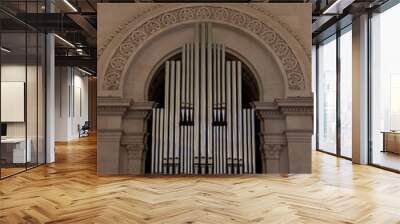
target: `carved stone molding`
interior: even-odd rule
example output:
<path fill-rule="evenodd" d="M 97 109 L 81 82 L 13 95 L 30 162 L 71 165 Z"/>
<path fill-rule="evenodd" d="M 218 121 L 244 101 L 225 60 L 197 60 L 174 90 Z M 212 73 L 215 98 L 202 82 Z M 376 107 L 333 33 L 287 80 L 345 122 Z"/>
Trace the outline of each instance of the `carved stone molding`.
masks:
<path fill-rule="evenodd" d="M 103 53 L 112 40 L 122 31 L 126 29 L 128 25 L 135 22 L 145 15 L 161 7 L 162 5 L 163 4 L 158 4 L 151 7 L 149 9 L 145 10 L 139 14 L 133 16 L 128 19 L 121 24 L 114 30 L 111 33 L 108 37 L 103 43 L 99 44 L 97 52 L 97 56 L 100 57 Z"/>
<path fill-rule="evenodd" d="M 266 9 L 264 8 L 258 7 L 257 4 L 249 4 L 249 8 L 250 7 L 256 10 L 269 17 L 273 20 L 277 22 L 288 32 L 296 39 L 301 46 L 304 52 L 307 56 L 308 60 L 311 61 L 311 49 L 308 48 L 304 42 L 297 34 L 297 33 L 292 30 L 289 25 L 283 22 Z"/>
<path fill-rule="evenodd" d="M 257 116 L 261 119 L 283 119 L 284 117 L 284 115 L 280 112 L 282 111 L 276 110 L 258 110 L 257 112 Z"/>
<path fill-rule="evenodd" d="M 143 119 L 150 115 L 153 107 L 154 108 L 156 104 L 157 103 L 149 101 L 151 102 L 136 102 L 132 103 L 125 116 L 124 115 L 124 119 Z"/>
<path fill-rule="evenodd" d="M 290 131 L 286 131 L 286 135 L 288 142 L 305 143 L 311 143 L 311 140 L 312 130 L 294 130 Z"/>
<path fill-rule="evenodd" d="M 142 132 L 138 133 L 124 133 L 123 138 L 122 136 L 121 144 L 126 145 L 134 144 L 135 145 L 140 144 L 144 145 L 145 144 L 145 140 L 146 134 Z"/>
<path fill-rule="evenodd" d="M 100 142 L 119 142 L 121 138 L 122 134 L 122 130 L 108 130 L 100 129 L 98 130 L 97 131 L 97 141 Z"/>
<path fill-rule="evenodd" d="M 312 115 L 313 113 L 313 98 L 311 97 L 290 97 L 286 99 L 280 99 L 276 100 L 276 102 L 283 114 L 288 115 Z"/>
<path fill-rule="evenodd" d="M 282 107 L 281 110 L 284 114 L 289 115 L 312 115 L 313 113 L 313 107 L 302 107 L 296 106 L 298 107 Z"/>
<path fill-rule="evenodd" d="M 110 91 L 120 90 L 121 86 L 121 79 L 126 69 L 128 62 L 137 52 L 140 47 L 149 39 L 158 33 L 172 26 L 190 22 L 207 21 L 225 23 L 243 29 L 257 37 L 274 53 L 282 67 L 286 75 L 289 90 L 303 90 L 306 88 L 305 77 L 296 56 L 284 38 L 263 21 L 253 16 L 235 9 L 221 6 L 190 6 L 166 11 L 148 20 L 135 29 L 122 41 L 110 60 L 104 76 L 102 89 Z"/>
<path fill-rule="evenodd" d="M 130 105 L 130 100 L 118 98 L 110 97 L 98 97 L 97 102 L 97 112 L 99 116 L 121 116 L 126 112 Z"/>
<path fill-rule="evenodd" d="M 260 119 L 283 119 L 287 115 L 313 115 L 313 101 L 312 97 L 290 97 L 285 99 L 278 99 L 273 102 L 255 102 L 251 105 L 256 109 L 257 114 Z"/>

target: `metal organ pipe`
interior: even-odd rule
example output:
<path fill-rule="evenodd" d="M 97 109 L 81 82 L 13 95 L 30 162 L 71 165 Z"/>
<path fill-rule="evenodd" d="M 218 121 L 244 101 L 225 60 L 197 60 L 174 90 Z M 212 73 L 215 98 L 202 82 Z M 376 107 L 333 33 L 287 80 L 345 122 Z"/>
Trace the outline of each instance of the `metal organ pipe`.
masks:
<path fill-rule="evenodd" d="M 240 61 L 226 60 L 226 50 L 224 44 L 214 43 L 212 33 L 212 25 L 208 23 L 200 23 L 195 25 L 195 39 L 193 43 L 187 43 L 182 46 L 182 55 L 180 60 L 173 60 L 165 62 L 165 79 L 164 108 L 154 108 L 152 112 L 151 173 L 176 174 L 232 174 L 255 173 L 255 126 L 254 109 L 243 108 L 242 97 L 242 65 Z"/>

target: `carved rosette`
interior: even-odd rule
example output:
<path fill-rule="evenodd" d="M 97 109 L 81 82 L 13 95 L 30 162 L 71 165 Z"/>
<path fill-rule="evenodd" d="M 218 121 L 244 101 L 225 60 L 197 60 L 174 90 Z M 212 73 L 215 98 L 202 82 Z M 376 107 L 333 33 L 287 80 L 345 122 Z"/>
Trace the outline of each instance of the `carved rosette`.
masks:
<path fill-rule="evenodd" d="M 122 74 L 126 67 L 129 60 L 138 50 L 138 49 L 147 39 L 171 26 L 188 21 L 210 21 L 227 23 L 241 28 L 256 36 L 273 51 L 278 58 L 281 65 L 286 74 L 288 82 L 288 88 L 291 90 L 305 90 L 305 81 L 303 73 L 296 57 L 285 40 L 269 26 L 261 20 L 255 17 L 234 9 L 220 6 L 194 6 L 170 10 L 148 20 L 130 33 L 122 42 L 114 53 L 106 71 L 103 84 L 104 90 L 119 90 Z"/>
<path fill-rule="evenodd" d="M 264 153 L 265 159 L 270 160 L 275 160 L 280 159 L 280 155 L 282 150 L 284 146 L 285 145 L 279 144 L 264 144 Z"/>

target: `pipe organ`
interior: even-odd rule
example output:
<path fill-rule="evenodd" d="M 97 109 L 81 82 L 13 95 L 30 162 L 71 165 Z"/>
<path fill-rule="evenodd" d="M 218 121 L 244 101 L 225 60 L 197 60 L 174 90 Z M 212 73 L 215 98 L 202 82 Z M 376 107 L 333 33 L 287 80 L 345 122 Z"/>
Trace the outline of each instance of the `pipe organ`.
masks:
<path fill-rule="evenodd" d="M 170 60 L 165 62 L 165 75 L 164 104 L 163 108 L 153 108 L 152 115 L 151 172 L 155 174 L 240 174 L 255 173 L 255 125 L 254 108 L 244 108 L 242 104 L 242 65 L 240 61 L 230 61 L 226 59 L 226 53 L 224 44 L 212 42 L 212 23 L 199 23 L 195 25 L 195 41 L 182 46 L 181 60 Z"/>

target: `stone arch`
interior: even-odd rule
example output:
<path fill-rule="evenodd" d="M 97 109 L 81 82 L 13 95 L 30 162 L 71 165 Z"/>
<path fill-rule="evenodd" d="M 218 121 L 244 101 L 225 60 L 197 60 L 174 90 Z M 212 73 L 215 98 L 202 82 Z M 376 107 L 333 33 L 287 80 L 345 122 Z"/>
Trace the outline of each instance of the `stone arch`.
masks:
<path fill-rule="evenodd" d="M 254 41 L 254 37 L 249 35 L 235 27 L 226 24 L 214 23 L 214 38 L 217 42 L 225 44 L 227 52 L 231 54 L 249 66 L 250 69 L 259 91 L 259 100 L 263 100 L 272 101 L 277 98 L 281 98 L 285 97 L 285 81 L 281 68 L 273 55 L 269 49 L 265 49 L 259 41 Z M 193 40 L 194 30 L 193 22 L 175 26 L 157 35 L 147 42 L 143 44 L 136 54 L 137 56 L 130 61 L 123 81 L 122 90 L 122 97 L 131 99 L 140 102 L 149 100 L 146 97 L 151 80 L 155 71 L 166 58 L 179 51 L 185 41 L 189 40 Z M 231 39 L 223 39 L 229 35 Z M 155 54 L 150 52 L 158 52 Z M 237 44 L 238 42 L 243 44 Z"/>
<path fill-rule="evenodd" d="M 122 96 L 122 81 L 127 72 L 127 67 L 140 49 L 146 42 L 158 34 L 173 27 L 194 22 L 207 21 L 226 24 L 240 29 L 250 34 L 258 39 L 267 48 L 271 50 L 282 71 L 287 91 L 293 92 L 297 92 L 301 95 L 307 95 L 309 90 L 306 68 L 302 68 L 303 63 L 299 60 L 298 51 L 294 50 L 293 43 L 288 42 L 283 35 L 264 21 L 253 16 L 248 13 L 229 7 L 210 5 L 195 5 L 193 6 L 176 7 L 158 14 L 142 22 L 127 34 L 119 44 L 118 48 L 114 51 L 105 68 L 101 73 L 103 78 L 100 81 L 100 88 L 109 95 Z M 303 59 L 307 57 L 305 53 Z"/>

